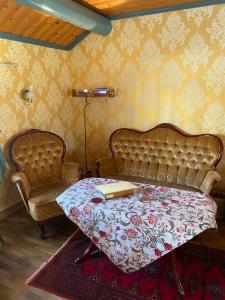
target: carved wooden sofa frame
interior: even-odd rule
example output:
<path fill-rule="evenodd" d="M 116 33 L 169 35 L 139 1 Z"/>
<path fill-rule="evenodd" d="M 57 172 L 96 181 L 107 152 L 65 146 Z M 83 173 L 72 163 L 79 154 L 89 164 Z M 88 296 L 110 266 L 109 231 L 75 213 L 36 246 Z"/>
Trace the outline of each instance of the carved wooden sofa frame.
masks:
<path fill-rule="evenodd" d="M 162 123 L 151 129 L 146 131 L 142 131 L 126 128 L 122 128 L 115 131 L 111 134 L 109 141 L 109 145 L 112 155 L 111 157 L 107 157 L 97 160 L 96 169 L 97 176 L 102 177 L 115 178 L 125 180 L 134 181 L 185 189 L 196 190 L 201 191 L 206 194 L 210 194 L 217 183 L 221 180 L 221 176 L 215 169 L 223 154 L 223 144 L 220 138 L 211 134 L 206 134 L 192 135 L 187 133 L 173 125 L 168 123 Z"/>

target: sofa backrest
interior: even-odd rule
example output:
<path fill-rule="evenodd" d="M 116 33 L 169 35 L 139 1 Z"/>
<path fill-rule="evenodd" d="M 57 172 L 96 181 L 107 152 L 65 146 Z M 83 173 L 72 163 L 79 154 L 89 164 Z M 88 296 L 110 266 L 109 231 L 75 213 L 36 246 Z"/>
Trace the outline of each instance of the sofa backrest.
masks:
<path fill-rule="evenodd" d="M 64 157 L 66 149 L 64 141 L 57 135 L 53 133 L 36 129 L 32 129 L 16 136 L 12 141 L 9 146 L 9 152 L 12 163 L 13 163 L 18 171 L 22 171 L 27 177 L 32 189 L 34 190 L 46 185 L 55 183 L 61 180 L 62 176 L 62 161 Z"/>
<path fill-rule="evenodd" d="M 216 136 L 208 134 L 195 135 L 191 135 L 182 131 L 171 124 L 163 123 L 147 131 L 143 132 L 131 129 L 119 129 L 112 133 L 109 143 L 113 154 L 116 158 L 118 171 L 121 175 L 125 175 L 145 177 L 163 182 L 170 182 L 192 186 L 198 188 L 201 184 L 207 171 L 215 168 L 221 158 L 223 151 L 223 145 L 221 139 Z"/>

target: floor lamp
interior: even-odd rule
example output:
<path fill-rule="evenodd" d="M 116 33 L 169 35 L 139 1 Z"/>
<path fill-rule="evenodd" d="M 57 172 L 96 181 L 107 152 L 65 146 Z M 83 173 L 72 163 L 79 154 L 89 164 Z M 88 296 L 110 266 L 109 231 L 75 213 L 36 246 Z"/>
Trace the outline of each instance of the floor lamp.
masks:
<path fill-rule="evenodd" d="M 88 170 L 88 166 L 87 149 L 87 128 L 86 115 L 86 111 L 89 104 L 88 98 L 102 98 L 107 99 L 113 97 L 114 97 L 114 90 L 110 89 L 109 88 L 109 93 L 102 95 L 97 95 L 93 93 L 92 94 L 88 93 L 81 94 L 77 94 L 76 90 L 72 90 L 72 96 L 75 97 L 84 98 L 85 100 L 85 104 L 83 112 L 84 130 L 84 147 L 85 165 L 85 174 L 82 175 L 85 177 L 89 177 L 93 176 L 91 170 Z"/>
<path fill-rule="evenodd" d="M 5 178 L 6 166 L 3 152 L 1 148 L 0 149 L 0 181 L 1 183 L 4 179 L 5 181 Z M 0 233 L 0 243 L 3 244 L 4 242 L 3 238 L 2 237 Z M 1 129 L 0 131 L 1 133 Z"/>
<path fill-rule="evenodd" d="M 85 99 L 85 104 L 83 113 L 84 129 L 84 146 L 85 150 L 84 148 L 85 156 L 85 177 L 91 177 L 92 175 L 92 174 L 91 170 L 88 170 L 88 166 L 87 149 L 87 129 L 86 116 L 86 112 L 87 108 L 90 103 L 88 101 L 88 96 L 86 96 Z"/>

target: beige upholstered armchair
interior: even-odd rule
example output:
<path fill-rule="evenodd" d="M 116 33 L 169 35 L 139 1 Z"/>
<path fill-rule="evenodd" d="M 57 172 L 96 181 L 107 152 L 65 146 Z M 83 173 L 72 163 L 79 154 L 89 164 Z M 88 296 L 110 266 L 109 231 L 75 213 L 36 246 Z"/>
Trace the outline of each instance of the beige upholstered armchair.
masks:
<path fill-rule="evenodd" d="M 51 218 L 63 215 L 63 212 L 55 200 L 57 196 L 63 192 L 68 187 L 81 178 L 82 174 L 82 170 L 77 163 L 71 162 L 64 162 L 64 158 L 66 151 L 66 147 L 62 138 L 55 134 L 50 132 L 32 129 L 16 136 L 9 145 L 9 155 L 11 160 L 18 172 L 12 175 L 12 180 L 16 185 L 22 198 L 24 204 L 28 213 L 38 224 L 41 230 L 41 239 L 45 238 L 44 222 Z"/>

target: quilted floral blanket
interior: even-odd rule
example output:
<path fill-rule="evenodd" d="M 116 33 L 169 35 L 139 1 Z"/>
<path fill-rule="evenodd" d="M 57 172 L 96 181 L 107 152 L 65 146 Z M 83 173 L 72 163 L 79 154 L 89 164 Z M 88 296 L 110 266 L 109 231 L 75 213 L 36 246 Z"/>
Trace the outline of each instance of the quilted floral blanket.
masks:
<path fill-rule="evenodd" d="M 98 248 L 102 250 L 115 265 L 125 272 L 132 272 L 146 266 L 167 253 L 190 240 L 197 235 L 207 229 L 212 228 L 217 228 L 215 217 L 217 207 L 214 201 L 210 198 L 200 193 L 139 183 L 134 183 L 138 186 L 143 189 L 144 193 L 150 200 L 146 202 L 140 201 L 135 194 L 130 196 L 104 201 L 100 203 L 94 203 L 90 200 L 94 197 L 102 197 L 99 192 L 95 189 L 96 185 L 115 182 L 117 180 L 98 178 L 90 178 L 79 181 L 68 189 L 56 199 L 58 203 L 70 219 L 79 226 L 82 231 L 89 237 Z"/>

